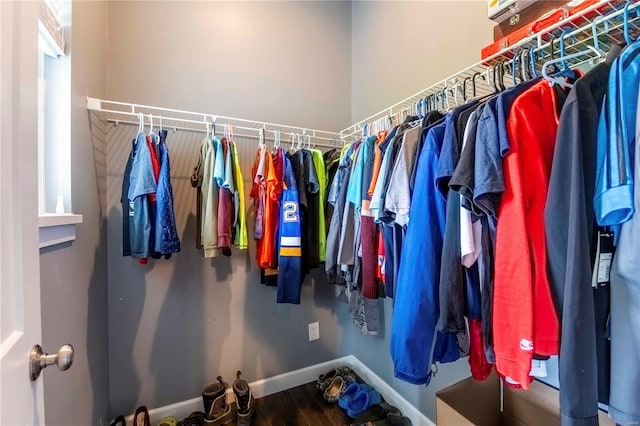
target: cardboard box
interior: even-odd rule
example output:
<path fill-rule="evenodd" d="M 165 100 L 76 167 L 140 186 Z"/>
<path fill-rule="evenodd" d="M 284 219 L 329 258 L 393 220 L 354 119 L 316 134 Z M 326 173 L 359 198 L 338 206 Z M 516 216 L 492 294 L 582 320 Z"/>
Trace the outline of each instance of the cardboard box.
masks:
<path fill-rule="evenodd" d="M 503 408 L 501 412 L 501 391 L 500 381 L 494 372 L 486 381 L 476 381 L 471 378 L 466 379 L 436 393 L 437 424 L 444 426 L 467 426 L 476 425 L 480 426 L 543 425 L 547 426 L 560 425 L 559 406 L 559 392 L 554 388 L 537 381 L 533 382 L 530 391 L 519 390 L 503 387 Z M 605 412 L 599 411 L 599 425 L 604 426 L 613 426 L 616 424 L 610 420 Z"/>

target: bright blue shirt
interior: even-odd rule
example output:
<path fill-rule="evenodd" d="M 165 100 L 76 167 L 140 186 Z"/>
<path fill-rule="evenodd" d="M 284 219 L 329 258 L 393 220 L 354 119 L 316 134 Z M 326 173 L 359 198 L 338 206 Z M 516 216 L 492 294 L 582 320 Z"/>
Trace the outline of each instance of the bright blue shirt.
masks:
<path fill-rule="evenodd" d="M 411 220 L 408 224 L 404 245 L 412 249 L 404 251 L 401 257 L 396 291 L 391 334 L 390 350 L 394 365 L 394 373 L 396 377 L 413 384 L 428 384 L 431 377 L 431 365 L 436 362 L 450 362 L 460 357 L 456 334 L 440 334 L 436 328 L 439 316 L 439 285 L 442 251 L 445 226 L 445 201 L 434 185 L 445 128 L 445 123 L 434 126 L 429 130 L 417 164 L 417 174 L 410 214 Z"/>
<path fill-rule="evenodd" d="M 354 166 L 355 167 L 351 178 L 347 192 L 347 201 L 354 204 L 357 210 L 361 210 L 363 178 L 364 164 L 366 158 L 368 157 L 368 153 L 373 149 L 374 142 L 377 140 L 377 136 L 369 136 L 362 144 L 358 157 Z"/>
<path fill-rule="evenodd" d="M 640 43 L 635 43 L 629 47 L 612 63 L 608 88 L 598 122 L 596 181 L 594 199 L 595 218 L 600 226 L 612 226 L 617 241 L 621 224 L 629 220 L 634 213 L 632 159 L 634 154 L 636 119 L 638 99 L 638 88 L 640 80 L 640 61 L 638 55 L 640 51 Z"/>

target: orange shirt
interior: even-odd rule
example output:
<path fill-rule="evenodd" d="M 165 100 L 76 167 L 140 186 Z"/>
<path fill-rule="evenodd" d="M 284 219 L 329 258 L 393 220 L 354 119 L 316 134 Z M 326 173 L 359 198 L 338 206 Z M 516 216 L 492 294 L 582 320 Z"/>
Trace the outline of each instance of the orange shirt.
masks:
<path fill-rule="evenodd" d="M 372 197 L 374 192 L 378 177 L 382 160 L 382 154 L 378 147 L 385 139 L 389 131 L 384 131 L 378 132 L 377 136 L 378 140 L 375 145 L 375 149 L 374 166 L 373 170 L 372 179 L 368 191 L 369 197 Z"/>

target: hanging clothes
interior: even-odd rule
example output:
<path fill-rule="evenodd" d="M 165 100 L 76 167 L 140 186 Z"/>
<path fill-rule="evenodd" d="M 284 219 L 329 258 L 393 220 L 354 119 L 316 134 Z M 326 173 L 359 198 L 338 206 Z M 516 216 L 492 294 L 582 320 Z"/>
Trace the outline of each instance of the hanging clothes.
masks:
<path fill-rule="evenodd" d="M 238 249 L 245 250 L 248 246 L 248 241 L 246 219 L 244 182 L 240 165 L 238 152 L 236 143 L 233 141 L 230 142 L 231 147 L 234 188 L 234 208 L 235 212 L 234 219 L 234 244 Z"/>
<path fill-rule="evenodd" d="M 155 252 L 164 255 L 168 258 L 173 253 L 178 253 L 181 249 L 180 241 L 177 232 L 175 220 L 173 193 L 170 175 L 170 169 L 169 150 L 166 144 L 167 130 L 160 130 L 158 137 L 157 149 L 160 162 L 160 170 L 158 180 L 156 196 L 156 206 L 157 208 L 155 230 Z"/>
<path fill-rule="evenodd" d="M 494 303 L 493 319 L 494 329 L 499 329 L 501 333 L 494 333 L 494 345 L 497 372 L 510 378 L 526 389 L 530 386 L 530 374 L 533 354 L 545 356 L 559 354 L 559 319 L 552 299 L 550 286 L 547 276 L 547 259 L 544 226 L 544 211 L 560 111 L 567 94 L 556 86 L 551 88 L 546 81 L 540 81 L 515 100 L 509 116 L 508 126 L 510 149 L 504 160 L 504 171 L 507 184 L 499 209 L 496 242 Z"/>
<path fill-rule="evenodd" d="M 147 264 L 148 258 L 153 255 L 154 249 L 152 228 L 154 223 L 154 208 L 151 197 L 156 191 L 156 180 L 152 160 L 152 152 L 149 148 L 146 135 L 141 131 L 137 136 L 130 157 L 133 157 L 129 178 L 129 185 L 127 193 L 128 205 L 128 228 L 129 232 L 131 257 L 137 258 L 140 264 Z"/>
<path fill-rule="evenodd" d="M 594 239 L 599 237 L 592 202 L 594 198 L 597 124 L 609 77 L 611 61 L 621 52 L 618 46 L 610 51 L 607 62 L 598 65 L 575 83 L 562 109 L 557 135 L 545 212 L 546 241 L 549 263 L 549 277 L 561 322 L 561 341 L 559 362 L 560 396 L 560 411 L 563 424 L 582 423 L 597 424 L 598 402 L 608 403 L 609 393 L 609 341 L 605 335 L 609 309 L 609 285 L 599 285 L 592 289 L 592 267 L 595 260 Z M 594 318 L 591 322 L 584 319 Z"/>
<path fill-rule="evenodd" d="M 600 226 L 609 226 L 613 232 L 616 247 L 610 274 L 611 288 L 610 324 L 611 360 L 609 415 L 616 423 L 628 425 L 640 423 L 640 406 L 637 401 L 640 390 L 640 368 L 636 360 L 640 358 L 640 335 L 637 328 L 640 323 L 640 293 L 638 243 L 638 234 L 640 230 L 640 188 L 636 182 L 640 181 L 640 105 L 639 101 L 640 83 L 640 45 L 637 41 L 629 46 L 612 62 L 606 97 L 599 117 L 597 137 L 597 166 L 594 205 L 596 220 Z M 606 259 L 602 257 L 596 266 L 598 274 L 606 275 L 606 266 L 601 263 Z M 602 280 L 596 278 L 596 286 Z"/>
<path fill-rule="evenodd" d="M 281 210 L 279 220 L 279 248 L 277 294 L 277 303 L 299 304 L 302 281 L 302 264 L 301 260 L 302 252 L 302 235 L 300 211 L 298 200 L 298 187 L 291 159 L 283 155 L 284 167 L 284 182 L 282 196 Z"/>

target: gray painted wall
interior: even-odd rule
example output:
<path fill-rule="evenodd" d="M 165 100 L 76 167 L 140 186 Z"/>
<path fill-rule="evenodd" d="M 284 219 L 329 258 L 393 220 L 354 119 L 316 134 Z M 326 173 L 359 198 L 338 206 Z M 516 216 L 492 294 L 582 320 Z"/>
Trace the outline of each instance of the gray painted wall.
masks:
<path fill-rule="evenodd" d="M 183 131 L 169 135 L 177 223 L 184 250 L 172 258 L 142 266 L 120 255 L 122 214 L 119 201 L 125 160 L 136 128 L 124 125 L 107 128 L 107 177 L 109 300 L 109 363 L 111 416 L 131 412 L 140 404 L 156 407 L 199 396 L 202 389 L 220 375 L 230 382 L 239 368 L 247 380 L 253 381 L 336 358 L 343 343 L 343 328 L 352 326 L 343 317 L 347 310 L 334 302 L 332 290 L 318 272 L 304 282 L 300 306 L 275 304 L 275 289 L 260 286 L 253 245 L 246 251 L 234 251 L 232 258 L 204 259 L 195 246 L 195 191 L 189 181 L 203 135 Z M 109 7 L 108 97 L 112 99 L 336 130 L 349 124 L 350 71 L 351 63 L 350 3 L 342 2 L 250 2 L 218 3 L 110 2 Z M 246 191 L 257 140 L 236 138 L 239 146 Z M 320 321 L 320 341 L 308 342 L 308 322 Z M 249 210 L 248 224 L 253 224 L 253 210 Z M 162 31 L 150 30 L 157 24 Z"/>
<path fill-rule="evenodd" d="M 351 9 L 348 2 L 111 2 L 109 6 L 109 75 L 108 96 L 117 100 L 239 117 L 336 131 L 349 125 Z"/>
<path fill-rule="evenodd" d="M 72 244 L 41 251 L 40 260 L 43 346 L 46 351 L 55 351 L 61 344 L 72 343 L 76 349 L 73 367 L 64 373 L 48 370 L 44 375 L 46 425 L 98 425 L 108 421 L 107 266 L 106 237 L 106 218 L 104 211 L 105 160 L 103 126 L 90 124 L 85 103 L 85 95 L 101 96 L 105 95 L 107 31 L 107 2 L 74 2 L 72 16 L 71 53 L 71 127 L 72 197 L 74 212 L 83 215 L 83 223 L 77 226 L 77 238 Z"/>
<path fill-rule="evenodd" d="M 480 49 L 491 42 L 493 24 L 486 17 L 486 3 L 478 1 L 380 2 L 363 2 L 357 1 L 352 3 L 352 121 L 360 120 L 480 60 Z M 389 345 L 392 315 L 392 303 L 388 299 L 384 303 L 386 325 L 384 334 L 376 336 L 362 336 L 351 327 L 346 329 L 342 354 L 352 354 L 356 356 L 435 422 L 435 392 L 470 375 L 468 361 L 464 359 L 452 364 L 438 365 L 438 372 L 427 387 L 411 385 L 395 378 L 393 372 L 393 366 L 389 353 Z M 372 57 L 377 57 L 376 66 L 366 66 Z M 381 27 L 397 30 L 380 31 Z"/>
<path fill-rule="evenodd" d="M 378 2 L 362 1 L 352 1 L 352 75 L 351 114 L 352 122 L 358 121 L 480 60 L 480 49 L 492 42 L 493 23 L 486 18 L 486 2 L 475 0 L 447 0 L 443 1 L 382 1 Z M 372 66 L 371 58 L 375 58 L 375 66 Z"/>

